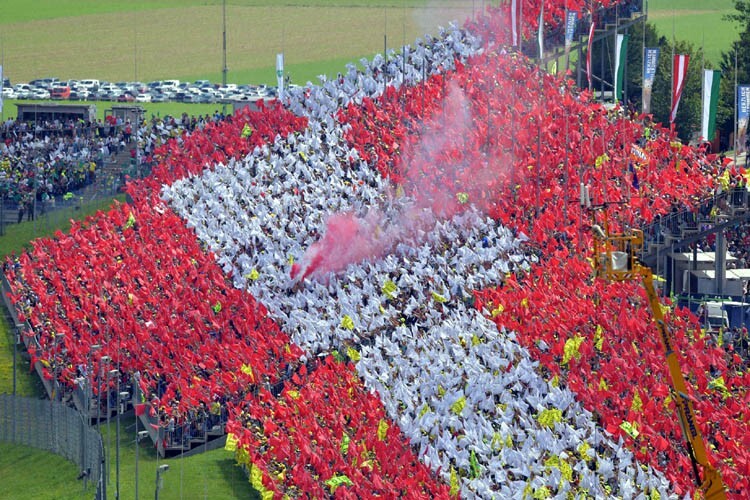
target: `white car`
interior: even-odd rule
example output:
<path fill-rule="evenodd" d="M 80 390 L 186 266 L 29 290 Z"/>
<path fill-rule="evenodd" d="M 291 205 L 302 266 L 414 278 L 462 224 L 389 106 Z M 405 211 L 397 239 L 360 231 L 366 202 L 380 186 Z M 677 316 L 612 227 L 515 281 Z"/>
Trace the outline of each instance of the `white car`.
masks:
<path fill-rule="evenodd" d="M 11 87 L 6 87 L 2 89 L 2 95 L 3 99 L 17 99 L 18 97 L 16 91 Z"/>
<path fill-rule="evenodd" d="M 152 96 L 149 94 L 143 93 L 139 93 L 135 98 L 135 102 L 146 103 L 152 102 Z"/>
<path fill-rule="evenodd" d="M 39 88 L 32 90 L 31 95 L 30 93 L 30 98 L 33 99 L 45 100 L 50 99 L 50 92 L 47 90 Z"/>

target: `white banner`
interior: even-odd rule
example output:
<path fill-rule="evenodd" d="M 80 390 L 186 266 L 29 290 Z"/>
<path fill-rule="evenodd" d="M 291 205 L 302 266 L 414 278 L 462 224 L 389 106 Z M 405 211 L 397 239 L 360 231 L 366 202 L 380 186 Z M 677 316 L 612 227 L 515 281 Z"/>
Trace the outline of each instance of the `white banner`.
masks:
<path fill-rule="evenodd" d="M 280 100 L 283 97 L 284 83 L 284 53 L 279 53 L 276 57 L 276 69 L 278 92 L 278 96 Z"/>
<path fill-rule="evenodd" d="M 4 89 L 4 85 L 3 68 L 1 64 L 0 66 L 0 113 L 4 112 L 3 111 L 3 103 L 2 90 Z"/>

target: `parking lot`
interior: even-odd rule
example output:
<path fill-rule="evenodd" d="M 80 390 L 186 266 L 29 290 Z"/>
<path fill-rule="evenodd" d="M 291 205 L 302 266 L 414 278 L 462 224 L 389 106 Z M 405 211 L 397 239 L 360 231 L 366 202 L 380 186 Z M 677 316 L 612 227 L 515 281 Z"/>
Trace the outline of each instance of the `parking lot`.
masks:
<path fill-rule="evenodd" d="M 8 80 L 3 81 L 2 99 L 66 100 L 75 101 L 102 101 L 147 103 L 152 102 L 217 103 L 229 103 L 239 101 L 253 101 L 264 98 L 276 97 L 277 88 L 260 85 L 215 84 L 207 80 L 198 80 L 194 82 L 182 82 L 178 80 L 162 80 L 145 83 L 141 82 L 110 82 L 93 79 L 69 80 L 62 81 L 56 78 L 51 77 L 32 80 L 27 83 L 18 83 L 12 86 Z"/>

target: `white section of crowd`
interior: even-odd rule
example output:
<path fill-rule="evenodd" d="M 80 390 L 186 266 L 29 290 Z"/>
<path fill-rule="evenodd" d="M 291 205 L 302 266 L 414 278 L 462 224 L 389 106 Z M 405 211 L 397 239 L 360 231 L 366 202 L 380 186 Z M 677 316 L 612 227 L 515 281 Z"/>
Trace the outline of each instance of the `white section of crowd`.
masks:
<path fill-rule="evenodd" d="M 667 498 L 670 484 L 658 471 L 637 463 L 622 442 L 613 442 L 569 391 L 546 382 L 540 369 L 509 332 L 498 331 L 494 324 L 471 307 L 470 291 L 499 283 L 507 271 L 532 264 L 520 249 L 522 238 L 472 210 L 451 220 L 432 222 L 432 229 L 405 241 L 384 258 L 352 265 L 326 284 L 306 281 L 299 292 L 289 291 L 289 257 L 300 258 L 322 230 L 328 214 L 347 210 L 363 215 L 370 207 L 394 211 L 388 183 L 362 161 L 342 138 L 343 129 L 333 116 L 338 107 L 382 92 L 386 84 L 399 83 L 403 63 L 394 53 L 387 64 L 377 57 L 361 75 L 353 66 L 341 79 L 290 93 L 289 108 L 310 118 L 310 127 L 301 134 L 280 139 L 242 159 L 164 188 L 163 197 L 188 223 L 237 285 L 263 302 L 285 331 L 311 356 L 351 347 L 361 350 L 357 370 L 369 390 L 378 392 L 389 414 L 418 449 L 421 458 L 447 482 L 453 469 L 459 473 L 462 496 L 486 498 L 518 498 L 545 486 L 552 495 L 564 497 L 584 487 L 594 497 L 616 495 L 625 498 L 643 498 L 650 489 Z M 479 50 L 480 44 L 453 26 L 434 41 L 409 52 L 405 81 L 410 84 L 421 78 L 420 57 L 428 59 L 431 72 L 451 68 L 455 56 L 463 59 Z M 537 419 L 546 410 L 561 410 L 561 419 L 549 427 Z M 577 486 L 563 479 L 568 466 L 578 474 Z M 390 279 L 397 289 L 384 294 L 383 285 Z M 345 316 L 352 318 L 353 329 L 341 323 Z M 553 466 L 555 459 L 568 465 Z"/>

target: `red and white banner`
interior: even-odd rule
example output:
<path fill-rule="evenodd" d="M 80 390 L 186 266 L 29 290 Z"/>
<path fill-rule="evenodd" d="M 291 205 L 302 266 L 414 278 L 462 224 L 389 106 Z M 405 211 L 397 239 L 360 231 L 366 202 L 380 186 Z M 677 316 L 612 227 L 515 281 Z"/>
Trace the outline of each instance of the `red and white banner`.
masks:
<path fill-rule="evenodd" d="M 592 21 L 589 32 L 588 43 L 587 47 L 586 66 L 587 69 L 588 87 L 590 91 L 592 87 L 592 79 L 591 56 L 593 42 L 593 38 L 595 30 L 595 23 Z"/>
<path fill-rule="evenodd" d="M 689 55 L 680 55 L 678 54 L 674 56 L 673 75 L 673 82 L 672 107 L 670 117 L 670 124 L 675 121 L 678 107 L 681 96 L 684 89 L 687 78 Z"/>

